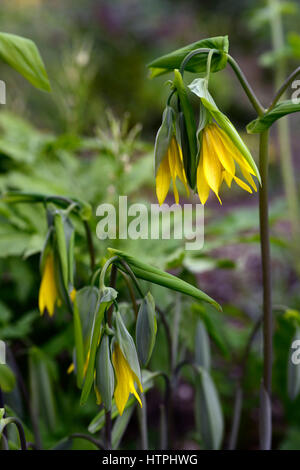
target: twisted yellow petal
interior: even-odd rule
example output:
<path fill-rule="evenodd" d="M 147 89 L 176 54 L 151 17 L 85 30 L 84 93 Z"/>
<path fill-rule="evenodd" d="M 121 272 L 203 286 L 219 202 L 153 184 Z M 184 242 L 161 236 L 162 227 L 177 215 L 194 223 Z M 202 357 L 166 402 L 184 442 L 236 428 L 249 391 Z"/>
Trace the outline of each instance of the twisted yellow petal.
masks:
<path fill-rule="evenodd" d="M 114 393 L 115 402 L 118 409 L 120 415 L 122 415 L 126 405 L 128 399 L 131 392 L 135 396 L 141 407 L 142 405 L 140 398 L 136 390 L 135 386 L 135 382 L 136 382 L 141 392 L 143 391 L 142 386 L 138 378 L 132 370 L 129 365 L 120 348 L 118 344 L 116 344 L 113 352 L 112 359 L 113 364 L 115 371 L 117 384 Z"/>
<path fill-rule="evenodd" d="M 47 312 L 51 317 L 54 313 L 55 305 L 58 299 L 58 293 L 55 280 L 54 261 L 53 255 L 51 252 L 47 257 L 45 263 L 39 293 L 39 309 L 42 316 L 46 308 Z"/>
<path fill-rule="evenodd" d="M 187 179 L 185 173 L 183 162 L 182 152 L 180 147 L 177 142 L 176 138 L 173 136 L 171 139 L 170 145 L 165 156 L 162 161 L 157 171 L 156 178 L 156 192 L 158 201 L 160 205 L 163 204 L 168 192 L 171 180 L 172 179 L 175 202 L 178 204 L 179 202 L 179 196 L 176 184 L 176 178 L 178 177 L 184 185 L 189 197 L 189 191 L 187 183 Z"/>
<path fill-rule="evenodd" d="M 252 176 L 254 172 L 241 153 L 223 130 L 215 123 L 211 123 L 204 128 L 202 136 L 202 142 L 200 159 L 197 171 L 197 187 L 200 200 L 204 205 L 209 195 L 209 189 L 213 190 L 220 202 L 219 191 L 221 185 L 224 179 L 229 189 L 233 180 L 243 189 L 252 194 L 251 186 L 256 192 L 256 186 L 253 180 Z M 250 186 L 236 176 L 235 162 L 239 165 L 242 174 Z"/>
<path fill-rule="evenodd" d="M 212 144 L 211 137 L 206 131 L 206 128 L 203 134 L 202 147 L 202 151 L 203 165 L 204 175 L 208 185 L 216 195 L 221 205 L 222 204 L 221 200 L 219 196 L 219 191 L 222 180 L 222 168 L 218 157 Z"/>
<path fill-rule="evenodd" d="M 170 180 L 171 178 L 169 164 L 168 153 L 168 151 L 166 155 L 163 159 L 157 171 L 156 178 L 156 193 L 159 204 L 159 206 L 163 204 L 168 192 L 170 184 Z"/>

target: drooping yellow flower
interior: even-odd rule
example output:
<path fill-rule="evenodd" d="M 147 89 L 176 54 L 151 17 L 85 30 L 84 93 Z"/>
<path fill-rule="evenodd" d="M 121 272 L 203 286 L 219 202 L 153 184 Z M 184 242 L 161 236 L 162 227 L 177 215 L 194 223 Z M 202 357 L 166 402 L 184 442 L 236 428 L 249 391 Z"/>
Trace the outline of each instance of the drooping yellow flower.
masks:
<path fill-rule="evenodd" d="M 197 188 L 199 197 L 202 204 L 206 204 L 211 189 L 215 193 L 221 205 L 222 203 L 219 194 L 220 187 L 224 179 L 230 189 L 233 180 L 244 190 L 252 193 L 250 186 L 256 191 L 256 186 L 251 175 L 255 175 L 255 173 L 249 164 L 239 150 L 223 130 L 216 123 L 211 123 L 206 125 L 202 132 L 202 142 L 200 156 L 197 171 Z M 239 165 L 242 174 L 249 184 L 247 184 L 236 175 L 236 171 L 235 162 Z"/>
<path fill-rule="evenodd" d="M 176 136 L 172 136 L 169 147 L 158 168 L 156 175 L 156 192 L 159 205 L 163 204 L 168 192 L 171 180 L 172 178 L 174 195 L 176 204 L 180 203 L 179 202 L 179 196 L 178 191 L 176 185 L 176 178 L 178 177 L 184 185 L 186 189 L 188 196 L 189 194 L 189 190 L 185 173 L 183 162 L 182 152 L 180 147 L 175 137 Z"/>
<path fill-rule="evenodd" d="M 131 368 L 123 354 L 119 345 L 116 343 L 112 356 L 112 360 L 115 371 L 117 384 L 114 393 L 115 402 L 118 409 L 120 415 L 122 415 L 126 405 L 128 399 L 131 392 L 135 396 L 141 407 L 142 405 L 140 398 L 136 390 L 135 385 L 135 381 L 138 386 L 141 392 L 143 392 L 143 389 L 139 379 L 138 378 Z"/>
<path fill-rule="evenodd" d="M 53 316 L 56 304 L 60 302 L 57 288 L 55 278 L 54 261 L 53 254 L 49 253 L 46 258 L 42 275 L 42 279 L 39 292 L 39 309 L 42 316 L 46 308 L 49 315 Z"/>

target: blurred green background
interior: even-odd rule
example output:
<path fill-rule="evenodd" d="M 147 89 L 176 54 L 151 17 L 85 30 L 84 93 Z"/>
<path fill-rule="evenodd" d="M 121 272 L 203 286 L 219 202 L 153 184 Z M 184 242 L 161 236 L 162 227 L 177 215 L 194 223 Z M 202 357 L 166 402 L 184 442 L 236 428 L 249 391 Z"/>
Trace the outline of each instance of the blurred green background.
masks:
<path fill-rule="evenodd" d="M 233 0 L 209 2 L 194 0 L 114 0 L 2 0 L 0 8 L 0 31 L 22 35 L 35 41 L 43 57 L 52 87 L 51 95 L 37 91 L 19 75 L 1 62 L 0 79 L 6 81 L 7 103 L 0 110 L 0 190 L 23 190 L 79 197 L 93 204 L 93 233 L 96 227 L 95 208 L 103 202 L 117 203 L 118 195 L 128 195 L 132 202 L 155 202 L 153 163 L 153 144 L 168 92 L 167 75 L 150 81 L 146 64 L 156 57 L 202 38 L 229 34 L 231 56 L 236 58 L 266 107 L 273 97 L 277 70 L 292 71 L 300 62 L 299 2 L 284 2 L 279 11 L 284 31 L 284 43 L 279 47 L 272 39 L 272 16 L 269 2 L 252 0 Z M 163 268 L 173 269 L 175 273 L 196 284 L 224 306 L 224 314 L 208 312 L 214 327 L 210 330 L 213 350 L 213 373 L 220 395 L 226 422 L 224 446 L 227 442 L 232 417 L 234 385 L 241 373 L 239 361 L 253 323 L 261 312 L 261 283 L 258 229 L 257 195 L 250 196 L 237 187 L 224 193 L 222 209 L 212 198 L 205 208 L 205 246 L 200 253 L 184 252 L 182 242 L 113 241 L 115 245 Z M 49 448 L 72 432 L 84 431 L 97 412 L 96 402 L 91 399 L 85 408 L 80 408 L 75 381 L 65 373 L 71 360 L 73 341 L 70 319 L 64 314 L 57 314 L 53 320 L 38 317 L 37 301 L 40 276 L 38 267 L 39 255 L 47 231 L 43 207 L 0 203 L 0 337 L 9 343 L 11 367 L 19 369 L 29 390 L 29 400 L 36 399 L 29 382 L 34 361 L 27 358 L 38 357 L 47 374 L 46 393 L 39 401 L 41 409 L 41 430 L 45 448 Z M 274 448 L 300 448 L 299 397 L 292 401 L 287 395 L 287 372 L 289 349 L 298 321 L 300 306 L 299 262 L 291 242 L 291 231 L 280 161 L 278 138 L 275 125 L 272 135 L 270 175 L 271 219 L 275 316 L 274 415 Z M 241 132 L 257 161 L 257 137 L 245 135 L 245 125 L 255 117 L 231 70 L 227 69 L 212 77 L 211 89 L 217 103 Z M 259 334 L 249 360 L 239 448 L 257 448 L 258 396 L 262 362 Z M 174 438 L 177 448 L 201 448 L 199 437 L 194 431 L 193 396 L 193 378 L 187 374 L 179 383 L 176 396 Z M 188 301 L 183 301 L 179 332 L 180 346 L 179 360 L 187 354 L 193 355 L 195 323 L 198 317 Z M 88 283 L 88 256 L 82 227 L 76 226 L 77 286 Z M 297 189 L 299 185 L 300 149 L 298 134 L 300 118 L 295 115 L 289 121 L 294 173 Z M 156 434 L 159 422 L 156 400 L 162 391 L 156 386 L 147 395 L 152 448 L 157 447 Z M 150 369 L 167 368 L 164 332 L 160 330 Z M 6 397 L 13 411 L 26 422 L 30 422 L 22 394 L 16 389 Z M 127 448 L 135 447 L 137 439 L 135 416 L 122 445 Z M 112 243 L 101 242 L 95 238 L 98 260 L 105 255 L 105 248 Z M 163 307 L 172 303 L 172 297 L 158 290 L 157 294 Z M 169 308 L 168 319 L 173 322 L 174 309 Z M 84 449 L 84 441 L 78 441 L 72 445 Z M 296 311 L 294 317 L 285 313 L 290 307 Z M 187 82 L 193 75 L 186 74 Z"/>

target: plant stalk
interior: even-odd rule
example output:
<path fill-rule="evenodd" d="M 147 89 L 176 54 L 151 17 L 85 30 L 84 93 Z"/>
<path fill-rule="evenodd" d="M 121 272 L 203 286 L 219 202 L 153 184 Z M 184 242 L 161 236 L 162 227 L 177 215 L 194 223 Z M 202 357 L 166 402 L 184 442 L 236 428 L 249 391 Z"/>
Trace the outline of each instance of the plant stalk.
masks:
<path fill-rule="evenodd" d="M 299 250 L 298 243 L 300 232 L 299 207 L 296 184 L 293 165 L 292 150 L 288 117 L 284 117 L 277 122 L 278 130 L 279 145 L 281 169 L 291 226 L 292 244 L 296 268 L 299 274 L 300 271 L 299 259 Z M 283 50 L 285 43 L 284 34 L 280 10 L 280 0 L 268 0 L 269 7 L 271 13 L 270 18 L 271 34 L 273 50 L 278 51 Z M 300 66 L 285 82 L 286 72 L 286 59 L 283 57 L 275 63 L 275 78 L 274 82 L 275 88 L 279 90 L 274 99 L 269 109 L 273 107 L 280 97 L 284 98 L 286 89 L 294 78 L 300 71 Z"/>
<path fill-rule="evenodd" d="M 262 268 L 263 296 L 263 332 L 264 344 L 263 348 L 264 354 L 264 364 L 263 383 L 266 391 L 270 398 L 271 394 L 272 368 L 272 336 L 273 332 L 272 317 L 271 265 L 269 231 L 268 204 L 268 144 L 269 132 L 265 131 L 260 134 L 259 167 L 262 183 L 259 192 L 259 205 L 260 227 L 260 240 L 261 246 Z"/>

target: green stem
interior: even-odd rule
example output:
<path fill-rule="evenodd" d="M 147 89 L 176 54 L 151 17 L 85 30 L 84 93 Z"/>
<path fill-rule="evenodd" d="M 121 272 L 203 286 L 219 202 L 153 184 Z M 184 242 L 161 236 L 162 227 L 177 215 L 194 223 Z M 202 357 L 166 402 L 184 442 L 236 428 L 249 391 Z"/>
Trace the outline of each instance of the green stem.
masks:
<path fill-rule="evenodd" d="M 297 76 L 300 75 L 300 66 L 299 66 L 288 76 L 278 90 L 272 102 L 267 111 L 268 112 L 270 112 L 275 106 L 282 96 L 283 98 L 285 94 L 285 93 Z"/>
<path fill-rule="evenodd" d="M 74 433 L 70 435 L 70 438 L 75 439 L 73 438 L 83 439 L 88 441 L 97 446 L 99 450 L 104 450 L 104 448 L 103 443 L 92 436 L 82 433 Z"/>
<path fill-rule="evenodd" d="M 141 440 L 141 450 L 148 450 L 149 446 L 148 441 L 148 436 L 147 415 L 147 406 L 146 399 L 144 394 L 141 395 L 142 408 L 138 407 L 138 415 L 140 428 Z"/>
<path fill-rule="evenodd" d="M 21 422 L 18 418 L 14 417 L 10 417 L 5 419 L 5 423 L 3 429 L 8 425 L 13 423 L 14 424 L 16 425 L 18 431 L 20 442 L 21 450 L 27 450 L 27 447 L 25 434 L 23 426 Z"/>
<path fill-rule="evenodd" d="M 256 96 L 252 88 L 244 74 L 236 61 L 228 54 L 228 62 L 232 68 L 241 84 L 247 96 L 253 107 L 259 116 L 262 116 L 265 112 L 264 108 Z"/>
<path fill-rule="evenodd" d="M 289 126 L 287 117 L 278 120 L 278 130 L 280 153 L 280 159 L 282 175 L 287 202 L 292 234 L 292 241 L 295 261 L 299 259 L 299 252 L 298 241 L 300 233 L 299 208 L 297 190 L 293 166 L 292 151 Z M 285 44 L 284 34 L 280 10 L 280 4 L 279 0 L 268 0 L 269 8 L 271 13 L 270 17 L 271 29 L 272 43 L 274 51 L 282 50 Z M 275 63 L 275 86 L 278 91 L 269 109 L 272 109 L 280 98 L 283 97 L 288 87 L 293 80 L 300 72 L 300 66 L 285 80 L 286 74 L 286 59 L 282 58 Z M 296 265 L 298 271 L 300 271 L 299 262 Z"/>
<path fill-rule="evenodd" d="M 263 322 L 264 352 L 264 368 L 263 381 L 265 389 L 270 398 L 271 395 L 272 367 L 272 310 L 271 287 L 271 263 L 270 250 L 269 229 L 268 206 L 268 142 L 269 132 L 265 130 L 260 136 L 259 166 L 262 183 L 259 193 L 260 236 L 262 265 L 263 297 Z"/>
<path fill-rule="evenodd" d="M 86 220 L 83 220 L 83 223 L 85 231 L 86 237 L 89 253 L 90 259 L 90 263 L 91 271 L 93 272 L 95 268 L 95 252 L 94 247 L 91 230 L 89 224 Z"/>

